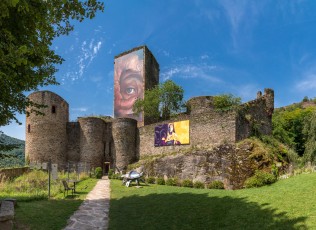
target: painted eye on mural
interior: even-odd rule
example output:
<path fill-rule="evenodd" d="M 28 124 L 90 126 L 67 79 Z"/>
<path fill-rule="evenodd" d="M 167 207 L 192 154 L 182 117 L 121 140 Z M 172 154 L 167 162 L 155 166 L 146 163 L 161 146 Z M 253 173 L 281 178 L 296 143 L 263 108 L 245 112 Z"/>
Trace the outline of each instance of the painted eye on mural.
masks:
<path fill-rule="evenodd" d="M 125 92 L 130 95 L 130 94 L 134 94 L 136 92 L 135 88 L 129 87 L 130 88 L 126 88 Z"/>

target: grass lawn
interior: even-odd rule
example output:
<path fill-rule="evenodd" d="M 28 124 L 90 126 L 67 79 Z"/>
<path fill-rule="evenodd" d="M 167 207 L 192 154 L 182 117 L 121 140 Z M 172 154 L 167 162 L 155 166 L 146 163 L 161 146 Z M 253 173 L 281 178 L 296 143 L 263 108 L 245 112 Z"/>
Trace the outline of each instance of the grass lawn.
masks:
<path fill-rule="evenodd" d="M 111 180 L 110 220 L 109 225 L 109 229 L 202 229 L 282 229 L 286 230 L 297 229 L 316 229 L 316 173 L 304 174 L 284 180 L 279 181 L 272 185 L 259 188 L 247 189 L 231 191 L 184 188 L 159 185 L 151 185 L 140 188 L 122 186 L 120 181 L 116 180 Z"/>
<path fill-rule="evenodd" d="M 0 192 L 0 200 L 7 197 L 16 198 L 18 201 L 18 205 L 15 211 L 14 229 L 20 229 L 27 230 L 25 229 L 38 230 L 59 230 L 66 226 L 67 222 L 69 218 L 78 208 L 88 193 L 95 185 L 98 179 L 93 179 L 89 178 L 80 182 L 76 186 L 76 193 L 73 198 L 70 194 L 64 199 L 63 193 L 58 193 L 55 197 L 50 199 L 46 199 L 35 197 L 29 196 L 26 194 L 17 193 L 8 195 Z"/>

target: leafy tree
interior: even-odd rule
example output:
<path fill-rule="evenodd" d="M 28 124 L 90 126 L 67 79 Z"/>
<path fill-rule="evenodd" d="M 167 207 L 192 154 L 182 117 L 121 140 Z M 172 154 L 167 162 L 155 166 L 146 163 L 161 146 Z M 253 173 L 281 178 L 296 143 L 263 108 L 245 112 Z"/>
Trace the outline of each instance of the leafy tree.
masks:
<path fill-rule="evenodd" d="M 309 100 L 308 96 L 305 96 L 302 101 L 303 102 L 308 102 Z"/>
<path fill-rule="evenodd" d="M 38 110 L 41 106 L 28 100 L 24 94 L 25 91 L 36 90 L 38 86 L 54 85 L 58 84 L 53 74 L 57 71 L 56 65 L 60 64 L 64 61 L 61 56 L 57 55 L 51 47 L 53 39 L 62 35 L 66 35 L 75 28 L 71 23 L 76 20 L 80 22 L 87 18 L 92 19 L 99 10 L 103 11 L 104 7 L 103 3 L 96 0 L 88 0 L 84 1 L 74 0 L 2 0 L 0 3 L 0 100 L 0 126 L 8 124 L 13 120 L 18 121 L 14 113 L 24 113 L 27 106 L 34 106 L 34 111 Z"/>
<path fill-rule="evenodd" d="M 305 151 L 303 157 L 303 159 L 305 163 L 309 161 L 311 162 L 315 162 L 316 156 L 316 112 L 314 112 L 305 124 L 303 132 L 306 134 L 307 138 L 305 145 Z"/>
<path fill-rule="evenodd" d="M 133 107 L 133 111 L 136 113 L 143 112 L 148 116 L 152 118 L 154 121 L 158 121 L 160 117 L 164 120 L 169 119 L 171 115 L 178 112 L 182 109 L 184 105 L 183 100 L 183 94 L 184 92 L 181 86 L 176 85 L 172 80 L 168 80 L 163 83 L 158 85 L 150 90 L 146 90 L 145 93 L 144 99 L 137 99 Z"/>
<path fill-rule="evenodd" d="M 236 108 L 236 106 L 240 105 L 241 103 L 241 98 L 239 97 L 235 97 L 234 95 L 230 94 L 221 94 L 223 95 L 218 95 L 213 97 L 213 104 L 216 110 L 219 111 L 228 111 L 228 110 Z"/>
<path fill-rule="evenodd" d="M 294 148 L 297 153 L 301 156 L 304 154 L 305 148 L 305 143 L 308 138 L 308 134 L 304 130 L 304 128 L 309 121 L 311 116 L 315 110 L 315 107 L 302 108 L 296 105 L 283 110 L 279 110 L 275 111 L 272 118 L 273 132 L 273 136 L 290 147 Z"/>

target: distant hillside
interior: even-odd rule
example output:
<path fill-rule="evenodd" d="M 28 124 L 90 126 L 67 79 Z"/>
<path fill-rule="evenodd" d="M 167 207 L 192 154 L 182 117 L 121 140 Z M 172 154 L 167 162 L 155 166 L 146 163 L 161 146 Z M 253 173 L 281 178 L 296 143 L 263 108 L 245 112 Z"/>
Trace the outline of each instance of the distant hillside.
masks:
<path fill-rule="evenodd" d="M 25 165 L 24 155 L 25 149 L 25 141 L 5 135 L 6 134 L 0 134 L 0 144 L 3 146 L 13 146 L 15 147 L 11 150 L 4 150 L 0 151 L 0 168 L 9 167 L 20 166 Z"/>
<path fill-rule="evenodd" d="M 300 102 L 291 104 L 283 107 L 276 108 L 276 111 L 283 110 L 292 110 L 298 108 L 303 109 L 311 107 L 316 107 L 316 99 L 306 99 L 308 100 L 304 100 Z"/>

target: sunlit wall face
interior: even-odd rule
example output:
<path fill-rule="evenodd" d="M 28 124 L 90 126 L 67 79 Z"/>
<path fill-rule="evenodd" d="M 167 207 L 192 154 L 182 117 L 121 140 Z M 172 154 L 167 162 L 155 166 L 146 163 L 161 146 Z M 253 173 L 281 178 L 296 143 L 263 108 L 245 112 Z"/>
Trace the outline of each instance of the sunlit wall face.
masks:
<path fill-rule="evenodd" d="M 142 114 L 134 114 L 133 109 L 132 109 L 136 99 L 140 98 L 143 99 L 144 97 L 144 49 L 140 49 L 119 57 L 115 59 L 114 72 L 114 117 L 127 117 L 136 119 L 138 121 L 143 121 Z"/>

